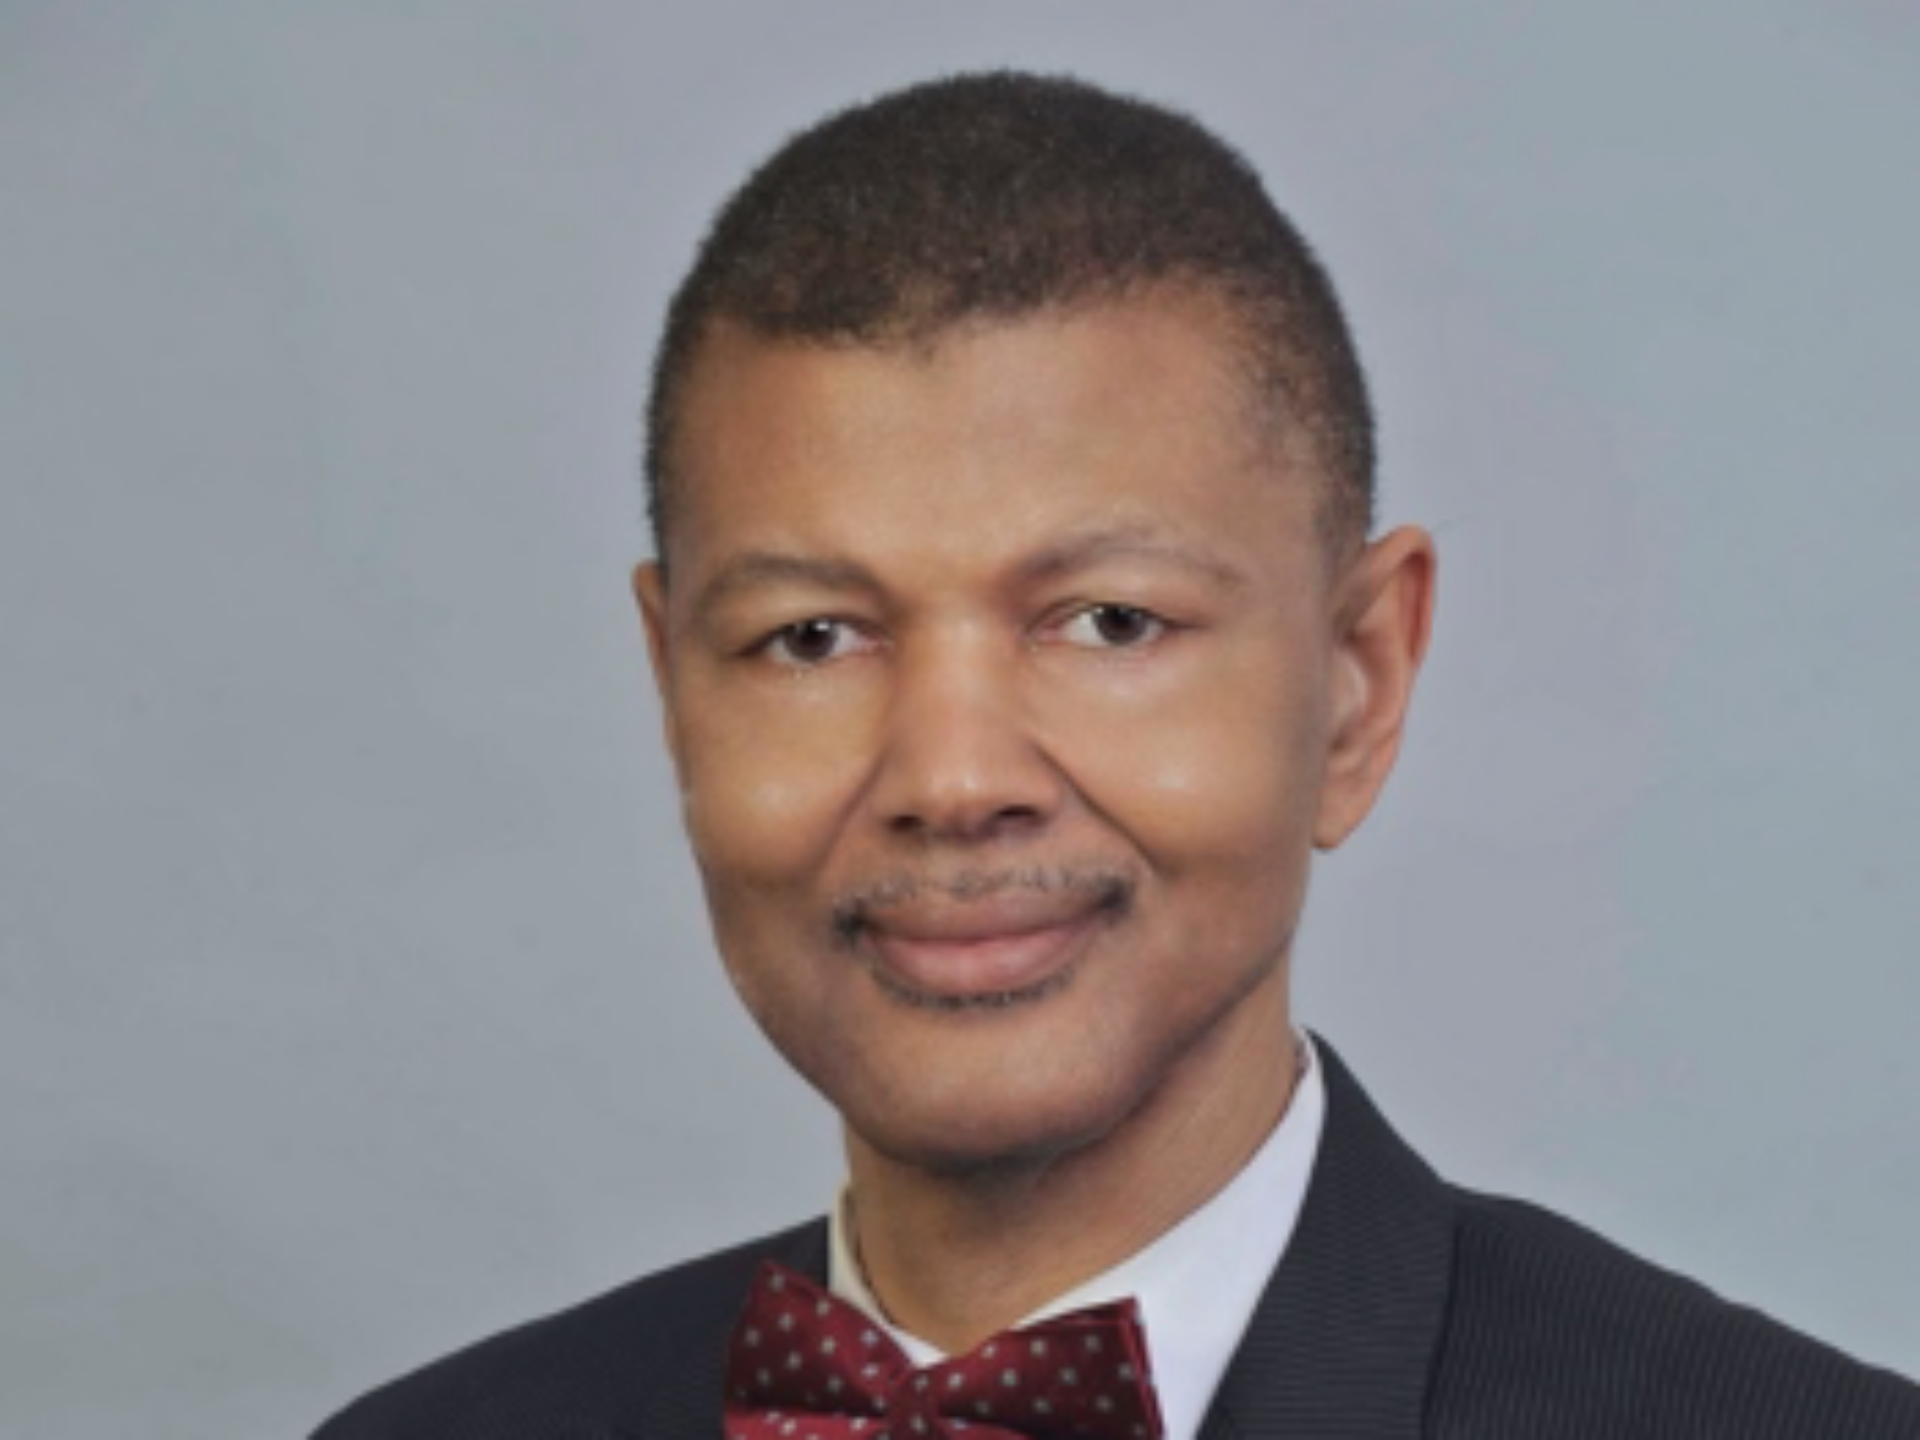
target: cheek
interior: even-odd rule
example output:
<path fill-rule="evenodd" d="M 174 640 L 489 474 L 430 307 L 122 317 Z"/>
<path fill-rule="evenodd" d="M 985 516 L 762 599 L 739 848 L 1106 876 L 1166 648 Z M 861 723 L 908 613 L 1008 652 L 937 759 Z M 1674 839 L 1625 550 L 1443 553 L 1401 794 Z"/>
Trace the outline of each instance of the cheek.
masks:
<path fill-rule="evenodd" d="M 683 814 L 720 957 L 740 998 L 777 1047 L 801 1064 L 797 1046 L 820 1028 L 813 1007 L 827 969 L 816 963 L 825 947 L 819 880 L 831 849 L 844 791 L 827 765 L 794 757 L 788 746 L 757 744 L 742 726 L 709 722 L 697 741 L 682 750 Z"/>
<path fill-rule="evenodd" d="M 682 798 L 685 822 L 697 856 L 727 873 L 757 880 L 775 879 L 791 866 L 794 853 L 803 851 L 810 820 L 823 806 L 817 781 L 807 776 L 785 774 L 776 767 L 757 769 L 689 765 Z"/>
<path fill-rule="evenodd" d="M 1324 758 L 1311 697 L 1252 676 L 1235 686 L 1195 685 L 1173 701 L 1112 714 L 1109 724 L 1073 726 L 1061 757 L 1085 797 L 1131 836 L 1158 869 L 1207 874 L 1230 883 L 1250 874 L 1271 881 L 1282 859 L 1307 854 L 1322 781 Z"/>
<path fill-rule="evenodd" d="M 730 889 L 775 887 L 801 880 L 822 862 L 860 782 L 858 721 L 844 715 L 832 724 L 810 722 L 806 712 L 767 713 L 765 708 L 736 703 L 703 705 L 682 732 L 679 772 L 683 817 L 696 858 L 711 881 L 722 876 Z"/>

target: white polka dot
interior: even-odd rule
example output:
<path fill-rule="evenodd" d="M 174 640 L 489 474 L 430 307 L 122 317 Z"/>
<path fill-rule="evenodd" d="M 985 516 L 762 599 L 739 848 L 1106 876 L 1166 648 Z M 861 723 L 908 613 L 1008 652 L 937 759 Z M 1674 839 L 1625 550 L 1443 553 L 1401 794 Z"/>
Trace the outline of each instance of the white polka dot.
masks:
<path fill-rule="evenodd" d="M 862 1344 L 868 1347 L 872 1347 L 877 1344 L 879 1338 L 876 1332 L 871 1329 L 863 1331 L 861 1338 Z"/>
<path fill-rule="evenodd" d="M 1088 1336 L 1086 1340 L 1086 1349 L 1088 1353 L 1099 1353 L 1103 1348 L 1101 1339 L 1097 1336 Z"/>
<path fill-rule="evenodd" d="M 829 1336 L 822 1340 L 819 1348 L 821 1353 L 829 1355 L 835 1352 L 836 1346 L 835 1340 Z"/>
<path fill-rule="evenodd" d="M 1095 1401 L 1095 1408 L 1103 1413 L 1110 1413 L 1114 1407 L 1112 1399 L 1104 1394 L 1097 1397 Z"/>
<path fill-rule="evenodd" d="M 750 1327 L 744 1332 L 743 1341 L 749 1348 L 757 1347 L 760 1342 L 761 1336 L 760 1331 L 756 1328 Z"/>
<path fill-rule="evenodd" d="M 1031 1343 L 1030 1352 L 1035 1357 L 1044 1356 L 1047 1352 L 1047 1342 L 1043 1339 L 1036 1339 Z"/>
<path fill-rule="evenodd" d="M 964 1385 L 964 1378 L 962 1374 L 956 1372 L 949 1375 L 948 1380 L 948 1385 L 951 1390 L 958 1390 Z"/>
<path fill-rule="evenodd" d="M 1019 1375 L 1014 1369 L 1008 1368 L 1002 1372 L 1001 1381 L 1004 1387 L 1013 1388 L 1019 1383 Z"/>
<path fill-rule="evenodd" d="M 1077 1370 L 1072 1367 L 1063 1367 L 1058 1373 L 1058 1377 L 1062 1384 L 1073 1385 L 1078 1384 L 1079 1376 Z"/>
<path fill-rule="evenodd" d="M 1132 1365 L 1123 1363 L 1118 1367 L 1117 1375 L 1120 1380 L 1126 1382 L 1132 1382 L 1135 1378 L 1135 1372 Z"/>
<path fill-rule="evenodd" d="M 801 1356 L 797 1352 L 793 1352 L 788 1355 L 786 1362 L 786 1368 L 791 1371 L 796 1371 L 800 1369 L 802 1364 Z"/>

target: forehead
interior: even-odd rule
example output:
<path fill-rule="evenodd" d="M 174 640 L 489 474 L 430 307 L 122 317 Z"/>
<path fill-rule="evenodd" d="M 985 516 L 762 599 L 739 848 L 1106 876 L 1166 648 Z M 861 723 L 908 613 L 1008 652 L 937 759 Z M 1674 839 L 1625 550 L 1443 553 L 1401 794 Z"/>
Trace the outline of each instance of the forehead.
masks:
<path fill-rule="evenodd" d="M 674 447 L 674 500 L 668 538 L 676 570 L 740 543 L 850 543 L 882 536 L 895 545 L 988 547 L 1087 522 L 1090 510 L 1133 525 L 1227 522 L 1249 506 L 1304 516 L 1311 507 L 1302 463 L 1276 444 L 1257 402 L 1234 326 L 1218 306 L 1184 296 L 1159 296 L 968 322 L 915 343 L 837 344 L 770 338 L 725 323 L 704 336 L 682 394 Z"/>

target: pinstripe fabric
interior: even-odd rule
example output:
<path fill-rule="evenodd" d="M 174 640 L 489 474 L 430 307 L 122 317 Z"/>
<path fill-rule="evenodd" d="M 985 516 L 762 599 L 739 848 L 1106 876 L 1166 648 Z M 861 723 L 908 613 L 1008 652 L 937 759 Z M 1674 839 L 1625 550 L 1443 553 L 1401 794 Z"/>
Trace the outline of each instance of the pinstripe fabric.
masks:
<path fill-rule="evenodd" d="M 1201 1440 L 1356 1440 L 1422 1436 L 1438 1440 L 1733 1440 L 1920 1440 L 1920 1387 L 1863 1366 L 1533 1206 L 1462 1191 L 1437 1179 L 1387 1125 L 1330 1047 L 1317 1041 L 1327 1066 L 1329 1110 L 1320 1158 L 1295 1237 L 1224 1380 Z"/>
<path fill-rule="evenodd" d="M 1330 1045 L 1314 1037 L 1325 1068 L 1328 1111 L 1310 1188 L 1294 1235 L 1218 1392 L 1201 1440 L 1263 1436 L 1370 1437 L 1419 1436 L 1427 1373 L 1446 1310 L 1453 1244 L 1448 1211 L 1433 1173 L 1385 1128 Z"/>
<path fill-rule="evenodd" d="M 1218 1392 L 1200 1440 L 1901 1440 L 1920 1440 L 1920 1387 L 1871 1369 L 1636 1258 L 1547 1211 L 1446 1186 L 1397 1138 L 1323 1039 L 1328 1097 L 1327 1126 L 1300 1224 Z M 715 1440 L 720 1434 L 721 1373 L 726 1340 L 759 1260 L 770 1257 L 825 1280 L 826 1226 L 818 1222 L 642 1280 L 578 1308 L 494 1338 L 373 1393 L 321 1428 L 314 1440 Z"/>

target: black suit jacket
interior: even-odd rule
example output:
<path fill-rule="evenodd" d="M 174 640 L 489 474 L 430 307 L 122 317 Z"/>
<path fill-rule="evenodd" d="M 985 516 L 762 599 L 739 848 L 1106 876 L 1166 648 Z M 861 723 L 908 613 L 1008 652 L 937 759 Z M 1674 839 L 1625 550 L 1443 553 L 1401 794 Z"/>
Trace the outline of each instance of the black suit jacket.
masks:
<path fill-rule="evenodd" d="M 1920 1440 L 1920 1389 L 1888 1372 L 1871 1369 L 1632 1256 L 1565 1220 L 1527 1204 L 1470 1193 L 1443 1183 L 1391 1130 L 1325 1042 L 1326 1127 L 1299 1225 L 1211 1406 L 1200 1440 L 1385 1440 L 1389 1437 L 1457 1437 L 1461 1440 L 1638 1440 L 1642 1437 L 1723 1437 L 1727 1440 Z M 718 1440 L 724 1346 L 755 1267 L 768 1256 L 825 1279 L 826 1224 L 816 1222 L 643 1279 L 574 1309 L 492 1338 L 369 1395 L 321 1428 L 314 1440 Z"/>

